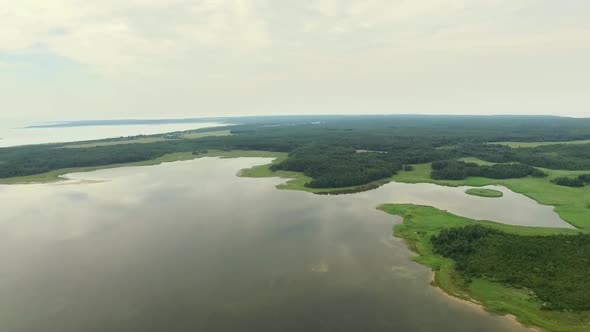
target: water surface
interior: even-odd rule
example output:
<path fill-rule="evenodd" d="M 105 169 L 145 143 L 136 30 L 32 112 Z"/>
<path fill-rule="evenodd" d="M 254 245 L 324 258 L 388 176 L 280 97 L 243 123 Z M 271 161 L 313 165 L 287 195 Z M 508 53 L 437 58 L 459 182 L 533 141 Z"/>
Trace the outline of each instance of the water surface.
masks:
<path fill-rule="evenodd" d="M 399 201 L 415 201 L 421 204 L 438 200 L 443 207 L 481 216 L 504 216 L 492 199 L 477 201 L 480 209 L 462 208 L 456 199 L 472 204 L 473 196 L 458 194 L 459 188 L 390 185 L 373 192 L 342 196 L 320 196 L 302 192 L 277 190 L 273 187 L 283 180 L 238 178 L 235 174 L 242 168 L 269 161 L 261 158 L 224 159 L 203 159 L 154 166 L 112 169 L 71 176 L 106 181 L 98 183 L 69 183 L 34 185 L 0 186 L 0 282 L 0 331 L 31 332 L 227 331 L 522 331 L 526 330 L 509 320 L 451 300 L 430 286 L 430 270 L 411 261 L 412 255 L 402 241 L 391 236 L 391 226 L 400 219 L 375 210 L 376 204 Z M 546 207 L 530 205 L 529 212 L 542 217 Z"/>

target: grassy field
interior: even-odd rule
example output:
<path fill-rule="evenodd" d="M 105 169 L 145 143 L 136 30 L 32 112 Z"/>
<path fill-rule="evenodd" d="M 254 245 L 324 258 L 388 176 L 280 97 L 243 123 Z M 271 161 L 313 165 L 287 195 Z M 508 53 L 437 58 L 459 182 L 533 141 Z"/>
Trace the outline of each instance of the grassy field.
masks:
<path fill-rule="evenodd" d="M 472 157 L 468 157 L 464 158 L 461 158 L 457 160 L 467 162 L 474 163 L 484 166 L 489 166 L 494 165 L 497 163 L 489 162 L 476 158 Z"/>
<path fill-rule="evenodd" d="M 578 234 L 579 230 L 530 227 L 524 227 L 500 224 L 488 221 L 478 221 L 458 216 L 430 207 L 407 204 L 380 205 L 379 209 L 390 214 L 401 216 L 404 222 L 395 226 L 394 231 L 395 235 L 406 240 L 411 249 L 419 254 L 414 260 L 429 267 L 435 272 L 433 284 L 449 294 L 484 306 L 487 310 L 500 314 L 513 314 L 525 325 L 539 326 L 548 331 L 590 331 L 590 312 L 584 312 L 578 313 L 541 310 L 541 305 L 531 295 L 527 290 L 510 288 L 484 279 L 474 279 L 471 283 L 467 283 L 455 270 L 453 260 L 434 254 L 430 238 L 445 228 L 460 227 L 477 223 L 509 233 L 528 236 L 542 236 L 560 234 Z"/>
<path fill-rule="evenodd" d="M 492 198 L 498 198 L 503 196 L 503 193 L 500 191 L 491 189 L 479 188 L 474 188 L 466 190 L 466 193 L 470 195 L 483 197 Z"/>
<path fill-rule="evenodd" d="M 541 146 L 547 145 L 566 144 L 590 144 L 590 140 L 577 140 L 573 141 L 569 141 L 555 142 L 557 141 L 549 142 L 491 142 L 488 144 L 493 144 L 504 145 L 513 148 L 525 148 Z"/>
<path fill-rule="evenodd" d="M 434 180 L 430 178 L 431 166 L 428 162 L 428 164 L 422 164 L 414 165 L 414 170 L 409 172 L 402 172 L 392 177 L 393 181 L 409 183 L 431 183 L 450 186 L 470 186 L 479 187 L 489 185 L 501 185 L 507 187 L 513 191 L 529 197 L 541 204 L 554 206 L 556 211 L 564 220 L 581 229 L 590 229 L 590 186 L 578 188 L 566 187 L 556 185 L 550 181 L 556 177 L 567 176 L 576 176 L 582 174 L 588 173 L 588 171 L 570 171 L 543 169 L 549 176 L 545 178 L 536 178 L 530 177 L 515 179 L 493 179 L 478 177 L 471 177 L 464 180 Z"/>

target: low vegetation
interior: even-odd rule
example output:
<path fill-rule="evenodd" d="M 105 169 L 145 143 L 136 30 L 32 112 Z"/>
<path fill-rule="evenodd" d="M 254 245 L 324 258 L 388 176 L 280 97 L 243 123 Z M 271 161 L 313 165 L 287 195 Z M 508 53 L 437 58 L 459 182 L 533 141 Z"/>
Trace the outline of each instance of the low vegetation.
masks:
<path fill-rule="evenodd" d="M 532 297 L 538 299 L 543 310 L 564 310 L 581 311 L 590 310 L 590 271 L 590 234 L 541 236 L 526 236 L 511 234 L 480 225 L 444 229 L 430 239 L 436 254 L 453 259 L 456 269 L 466 281 L 475 278 L 484 278 L 498 282 L 511 287 L 531 289 Z"/>
<path fill-rule="evenodd" d="M 471 177 L 461 180 L 437 180 L 431 178 L 432 168 L 430 163 L 421 164 L 414 165 L 415 169 L 413 172 L 401 172 L 393 176 L 392 180 L 399 182 L 414 183 L 431 183 L 449 186 L 464 186 L 479 187 L 491 185 L 499 185 L 504 186 L 515 192 L 522 194 L 531 198 L 541 204 L 553 206 L 562 219 L 579 228 L 586 229 L 590 229 L 590 220 L 588 216 L 590 212 L 590 186 L 580 187 L 576 188 L 570 187 L 558 186 L 551 181 L 558 177 L 575 177 L 588 173 L 583 171 L 575 171 L 540 169 L 548 175 L 547 177 L 530 177 L 506 179 L 493 179 L 481 177 Z"/>
<path fill-rule="evenodd" d="M 448 294 L 483 305 L 488 310 L 501 314 L 513 314 L 524 324 L 536 326 L 548 331 L 589 331 L 590 313 L 586 308 L 589 293 L 582 294 L 575 291 L 583 289 L 578 287 L 577 280 L 587 286 L 588 281 L 583 279 L 587 276 L 588 262 L 588 233 L 575 230 L 504 225 L 487 221 L 478 221 L 458 216 L 430 207 L 407 204 L 388 204 L 380 207 L 382 211 L 403 217 L 403 223 L 395 225 L 394 235 L 405 239 L 412 250 L 420 254 L 414 260 L 432 268 L 435 272 L 433 284 L 439 287 Z M 450 244 L 438 247 L 460 254 L 469 252 L 470 261 L 461 267 L 452 257 L 439 254 L 432 239 L 441 239 L 440 234 L 449 232 L 453 229 L 469 228 L 475 225 L 486 228 L 486 233 L 501 234 L 499 238 L 480 243 L 461 241 L 438 241 Z M 574 244 L 584 245 L 581 254 L 573 253 L 572 260 L 562 255 L 575 251 Z M 541 291 L 543 298 L 529 287 L 534 284 Z M 560 276 L 559 270 L 562 266 L 564 273 L 572 273 L 572 276 Z M 510 273 L 505 264 L 513 268 L 514 274 Z M 476 248 L 484 244 L 487 248 Z M 567 295 L 558 294 L 563 290 Z M 533 269 L 543 267 L 540 271 Z M 557 248 L 549 248 L 555 244 Z M 547 302 L 547 297 L 553 301 Z"/>
<path fill-rule="evenodd" d="M 503 196 L 503 193 L 500 191 L 491 189 L 481 188 L 473 188 L 466 190 L 466 193 L 470 195 L 483 197 L 492 198 L 498 198 Z"/>
<path fill-rule="evenodd" d="M 183 132 L 182 138 L 185 139 L 193 139 L 205 137 L 216 136 L 227 136 L 231 135 L 231 131 L 229 130 L 221 130 L 219 131 L 195 131 L 184 133 Z"/>

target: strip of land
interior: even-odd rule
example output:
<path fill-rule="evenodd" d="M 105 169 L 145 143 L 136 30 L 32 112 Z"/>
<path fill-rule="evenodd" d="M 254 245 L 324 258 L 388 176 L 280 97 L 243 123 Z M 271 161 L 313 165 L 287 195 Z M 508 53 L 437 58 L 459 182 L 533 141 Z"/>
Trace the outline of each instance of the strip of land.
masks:
<path fill-rule="evenodd" d="M 408 183 L 432 183 L 440 185 L 453 186 L 465 186 L 480 187 L 490 185 L 499 185 L 504 186 L 515 192 L 522 194 L 544 205 L 554 206 L 556 211 L 562 219 L 580 229 L 590 229 L 590 218 L 587 217 L 590 213 L 590 187 L 573 188 L 555 185 L 551 180 L 563 176 L 575 176 L 588 173 L 585 171 L 574 171 L 541 169 L 549 175 L 542 178 L 529 177 L 512 179 L 492 179 L 480 177 L 472 177 L 462 180 L 435 180 L 430 177 L 432 169 L 430 163 L 414 165 L 414 170 L 410 172 L 401 172 L 391 178 L 394 181 Z"/>
<path fill-rule="evenodd" d="M 528 177 L 513 179 L 493 179 L 478 177 L 472 177 L 462 180 L 433 180 L 430 176 L 432 169 L 430 163 L 414 165 L 413 171 L 402 171 L 390 178 L 382 181 L 375 181 L 365 187 L 382 185 L 391 181 L 410 183 L 431 183 L 448 186 L 466 186 L 479 187 L 491 185 L 499 185 L 504 186 L 515 192 L 525 195 L 541 204 L 553 206 L 562 219 L 580 229 L 590 229 L 590 220 L 588 216 L 590 212 L 590 187 L 577 188 L 558 186 L 551 182 L 552 179 L 563 176 L 575 176 L 588 173 L 585 171 L 574 171 L 541 169 L 549 175 L 543 178 Z M 274 173 L 270 168 L 271 164 L 258 166 L 242 172 L 242 176 L 257 177 L 270 177 L 277 176 L 291 179 L 286 184 L 280 185 L 278 189 L 302 190 L 317 193 L 336 193 L 344 188 L 324 188 L 318 189 L 305 187 L 305 183 L 312 179 L 299 172 L 278 171 Z M 363 191 L 363 186 L 354 186 L 343 189 Z M 278 163 L 282 159 L 275 159 L 274 163 Z M 478 160 L 474 158 L 468 158 L 472 161 Z"/>
<path fill-rule="evenodd" d="M 249 157 L 271 158 L 274 160 L 269 164 L 256 166 L 246 169 L 240 171 L 239 175 L 243 177 L 259 178 L 274 177 L 278 177 L 288 179 L 285 183 L 278 185 L 276 189 L 291 190 L 299 190 L 319 194 L 338 194 L 360 192 L 374 189 L 391 181 L 386 179 L 356 186 L 343 187 L 337 188 L 311 188 L 304 186 L 312 179 L 300 172 L 284 171 L 273 171 L 269 168 L 274 164 L 279 163 L 287 158 L 288 153 L 251 150 L 233 150 L 229 151 L 221 150 L 208 150 L 207 152 L 196 154 L 189 152 L 183 152 L 167 154 L 159 158 L 140 162 L 114 164 L 92 167 L 86 167 L 66 168 L 35 175 L 7 178 L 0 179 L 0 184 L 33 184 L 57 182 L 65 180 L 62 175 L 73 173 L 89 172 L 104 169 L 123 167 L 131 167 L 157 165 L 162 163 L 191 160 L 206 157 L 232 158 Z"/>
<path fill-rule="evenodd" d="M 120 139 L 111 139 L 101 140 L 82 142 L 70 143 L 63 145 L 63 148 L 90 148 L 102 146 L 108 146 L 124 144 L 144 144 L 164 141 L 172 139 L 193 139 L 214 136 L 227 136 L 231 135 L 230 130 L 222 130 L 218 131 L 192 131 L 184 133 L 157 134 L 156 135 L 129 137 Z"/>
<path fill-rule="evenodd" d="M 154 159 L 145 161 L 128 163 L 112 164 L 100 166 L 66 168 L 35 175 L 7 178 L 0 179 L 0 184 L 33 184 L 57 182 L 64 180 L 63 175 L 71 173 L 76 173 L 91 172 L 97 170 L 124 167 L 131 167 L 157 165 L 162 163 L 191 160 L 204 157 L 236 158 L 241 157 L 249 157 L 272 158 L 279 160 L 286 158 L 286 153 L 248 150 L 235 150 L 231 151 L 215 150 L 211 150 L 201 154 L 195 154 L 191 152 L 183 152 L 167 154 L 161 157 Z"/>
<path fill-rule="evenodd" d="M 395 225 L 394 230 L 395 236 L 405 239 L 412 250 L 419 254 L 414 260 L 433 269 L 435 273 L 433 284 L 453 296 L 484 306 L 487 310 L 500 314 L 511 314 L 517 317 L 520 322 L 526 325 L 538 326 L 547 331 L 588 331 L 590 323 L 590 311 L 572 311 L 542 310 L 542 303 L 527 289 L 512 287 L 483 278 L 474 278 L 468 281 L 457 270 L 453 260 L 436 254 L 430 239 L 445 229 L 468 226 L 477 224 L 511 234 L 526 236 L 575 235 L 581 232 L 576 230 L 516 226 L 500 224 L 488 221 L 480 221 L 458 216 L 430 207 L 407 204 L 390 204 L 378 207 L 385 212 L 403 217 L 403 223 Z"/>
<path fill-rule="evenodd" d="M 481 188 L 474 188 L 466 190 L 466 193 L 470 195 L 483 197 L 490 198 L 498 198 L 503 196 L 503 193 L 500 191 L 491 189 Z"/>

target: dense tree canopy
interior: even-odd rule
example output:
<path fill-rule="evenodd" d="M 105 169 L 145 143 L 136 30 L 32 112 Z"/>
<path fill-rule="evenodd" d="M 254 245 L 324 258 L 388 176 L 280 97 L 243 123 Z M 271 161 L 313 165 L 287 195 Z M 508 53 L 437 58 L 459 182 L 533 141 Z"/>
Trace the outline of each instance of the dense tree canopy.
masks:
<path fill-rule="evenodd" d="M 551 181 L 558 185 L 572 187 L 583 187 L 584 185 L 584 181 L 583 179 L 579 177 L 575 178 L 567 177 L 559 177 L 554 179 Z"/>
<path fill-rule="evenodd" d="M 546 176 L 545 173 L 533 167 L 526 165 L 517 163 L 505 164 L 497 164 L 489 166 L 454 160 L 447 160 L 443 161 L 436 161 L 432 163 L 432 170 L 431 178 L 439 180 L 460 180 L 468 177 L 475 176 L 497 179 L 520 178 L 528 176 L 541 177 Z"/>
<path fill-rule="evenodd" d="M 401 163 L 390 154 L 382 153 L 368 152 L 358 153 L 355 149 L 349 148 L 336 148 L 325 145 L 317 145 L 313 144 L 297 149 L 290 154 L 288 159 L 272 167 L 273 170 L 284 170 L 301 172 L 314 179 L 306 185 L 313 188 L 343 187 L 369 183 L 369 182 L 385 178 L 390 177 L 402 168 Z"/>
<path fill-rule="evenodd" d="M 586 183 L 586 184 L 590 184 L 590 174 L 581 174 L 583 175 L 579 175 L 578 178 L 579 179 Z"/>
<path fill-rule="evenodd" d="M 527 287 L 542 301 L 543 308 L 557 310 L 590 310 L 590 239 L 590 234 L 573 235 L 533 236 L 523 236 L 504 233 L 484 226 L 475 225 L 461 228 L 453 228 L 441 231 L 440 235 L 432 237 L 431 242 L 436 253 L 453 259 L 456 263 L 456 269 L 467 278 L 484 277 L 515 287 Z"/>
<path fill-rule="evenodd" d="M 580 145 L 564 144 L 548 145 L 529 148 L 512 148 L 503 145 L 489 144 L 466 144 L 459 147 L 461 154 L 476 157 L 489 162 L 500 163 L 504 163 L 517 162 L 528 165 L 552 169 L 579 170 L 590 169 L 590 144 L 578 144 Z"/>
<path fill-rule="evenodd" d="M 542 176 L 541 172 L 530 166 L 558 169 L 590 169 L 590 144 L 568 145 L 549 145 L 532 148 L 512 148 L 487 142 L 516 140 L 523 141 L 562 141 L 578 139 L 590 139 L 590 120 L 552 117 L 527 117 L 501 116 L 487 117 L 465 116 L 321 116 L 236 118 L 228 121 L 241 124 L 228 127 L 234 135 L 205 137 L 193 139 L 173 139 L 181 136 L 168 135 L 166 140 L 142 144 L 128 144 L 64 149 L 62 144 L 28 146 L 0 149 L 0 178 L 38 174 L 57 169 L 87 166 L 94 166 L 150 160 L 174 152 L 198 152 L 213 149 L 231 150 L 235 149 L 289 152 L 289 158 L 274 169 L 299 170 L 313 178 L 308 187 L 341 187 L 366 183 L 390 176 L 399 170 L 401 166 L 474 156 L 487 161 L 503 163 L 507 165 L 487 167 L 451 162 L 432 173 L 434 178 L 461 179 L 467 176 L 481 176 L 495 178 L 504 178 L 528 176 Z M 198 131 L 220 130 L 217 127 Z"/>

